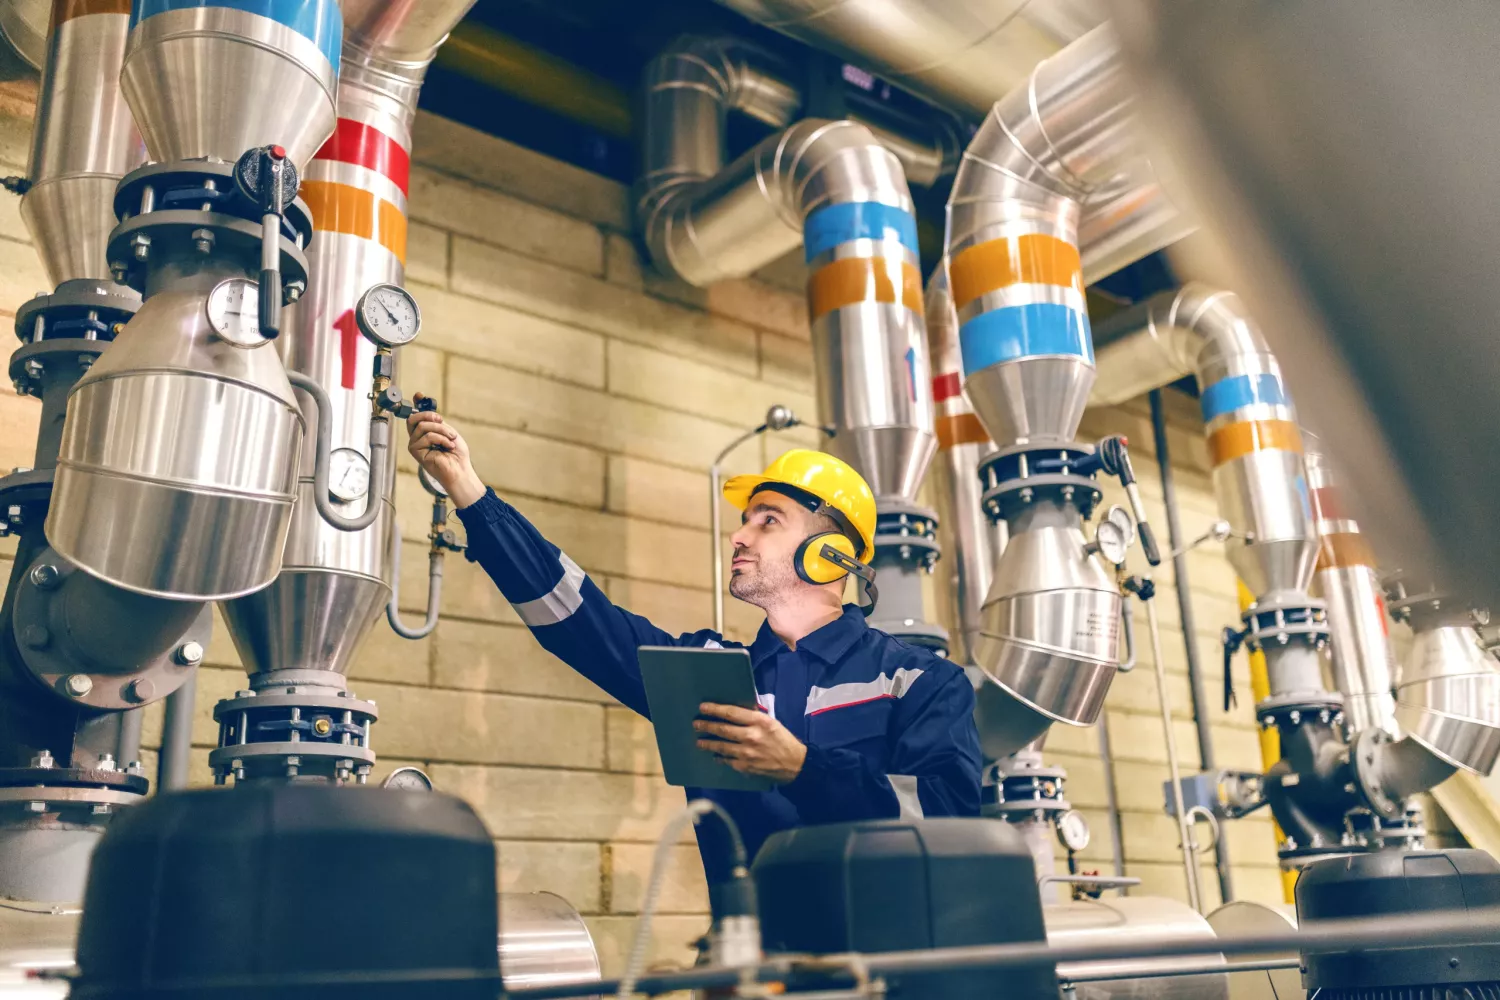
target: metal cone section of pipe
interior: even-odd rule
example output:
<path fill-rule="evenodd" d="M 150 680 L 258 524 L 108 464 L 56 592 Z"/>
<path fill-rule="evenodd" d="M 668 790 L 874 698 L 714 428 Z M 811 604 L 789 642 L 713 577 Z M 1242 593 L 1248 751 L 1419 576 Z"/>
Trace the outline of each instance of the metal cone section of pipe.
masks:
<path fill-rule="evenodd" d="M 39 92 L 28 171 L 31 186 L 21 200 L 21 213 L 53 286 L 76 278 L 109 279 L 104 250 L 108 235 L 115 224 L 114 198 L 117 181 L 144 161 L 145 151 L 119 84 L 129 24 L 130 0 L 112 0 L 103 4 L 57 3 Z"/>
<path fill-rule="evenodd" d="M 1425 593 L 1409 594 L 1400 577 L 1387 581 L 1387 592 L 1393 614 L 1410 624 L 1414 637 L 1406 663 L 1401 666 L 1395 688 L 1395 718 L 1402 732 L 1447 764 L 1483 775 L 1491 773 L 1500 757 L 1500 663 L 1480 646 L 1473 613 L 1465 604 L 1427 588 Z"/>
<path fill-rule="evenodd" d="M 1399 736 L 1391 690 L 1396 667 L 1387 624 L 1386 608 L 1372 547 L 1349 514 L 1332 462 L 1320 451 L 1316 437 L 1304 431 L 1306 473 L 1319 547 L 1314 577 L 1316 589 L 1327 605 L 1330 633 L 1330 648 L 1335 686 L 1344 695 L 1344 710 L 1352 731 L 1377 727 Z"/>
<path fill-rule="evenodd" d="M 995 448 L 963 392 L 957 317 L 947 285 L 946 269 L 940 267 L 929 281 L 926 296 L 926 313 L 929 348 L 934 372 L 932 380 L 938 450 L 931 477 L 940 520 L 950 540 L 945 581 L 955 606 L 953 618 L 959 625 L 959 638 L 950 651 L 952 659 L 973 665 L 973 651 L 982 623 L 982 607 L 993 577 L 995 564 L 1006 542 L 1005 522 L 992 520 L 983 514 L 979 466 Z"/>
<path fill-rule="evenodd" d="M 232 163 L 249 148 L 279 144 L 298 168 L 303 168 L 334 127 L 343 22 L 338 0 L 245 3 L 232 0 L 135 0 L 121 83 L 153 162 L 210 157 Z"/>
<path fill-rule="evenodd" d="M 354 310 L 361 295 L 372 285 L 404 283 L 412 121 L 423 75 L 440 41 L 472 5 L 472 0 L 404 9 L 404 19 L 374 3 L 345 4 L 349 27 L 339 88 L 339 118 L 332 135 L 307 165 L 301 194 L 312 212 L 315 232 L 308 244 L 309 290 L 295 308 L 294 332 L 276 345 L 287 367 L 316 379 L 331 399 L 333 414 L 332 449 L 339 458 L 332 498 L 342 516 L 358 517 L 370 503 L 381 503 L 384 512 L 369 528 L 349 533 L 327 524 L 313 502 L 315 456 L 312 435 L 304 441 L 294 511 L 281 574 L 269 588 L 224 605 L 225 617 L 247 670 L 253 676 L 291 669 L 343 674 L 389 600 L 392 585 L 391 536 L 394 526 L 394 463 L 385 482 L 369 482 L 370 427 L 369 382 L 377 347 L 357 329 Z M 310 400 L 299 393 L 308 426 L 317 418 Z M 317 673 L 305 673 L 303 683 L 315 682 Z M 327 682 L 341 688 L 341 677 Z"/>
<path fill-rule="evenodd" d="M 280 277 L 287 303 L 305 288 L 307 263 L 300 248 L 312 231 L 309 212 L 294 196 L 293 172 L 331 133 L 341 20 L 336 0 L 267 6 L 268 16 L 208 0 L 140 0 L 134 6 L 121 84 L 153 158 L 169 161 L 139 168 L 122 181 L 114 203 L 124 221 L 110 234 L 106 257 L 115 276 L 143 293 L 145 302 L 111 348 L 72 391 L 46 532 L 55 550 L 84 570 L 126 590 L 174 600 L 230 600 L 267 586 L 279 572 L 292 509 L 304 423 L 280 359 L 267 340 L 280 328 L 257 306 L 257 278 Z M 233 167 L 250 146 L 261 150 Z M 251 168 L 266 162 L 257 181 Z"/>
<path fill-rule="evenodd" d="M 1106 28 L 1091 32 L 1036 68 L 1029 81 L 999 101 L 970 144 L 955 180 L 949 204 L 946 254 L 967 398 L 998 450 L 984 465 L 986 513 L 1007 521 L 1010 535 L 985 602 L 973 658 L 989 680 L 978 691 L 978 719 L 987 756 L 1001 756 L 1033 740 L 1055 721 L 1081 726 L 1095 722 L 1119 662 L 1121 595 L 1106 565 L 1091 554 L 1081 527 L 1100 496 L 1090 477 L 1071 472 L 1092 450 L 1073 442 L 1095 377 L 1093 347 L 1083 289 L 1078 233 L 1082 202 L 1135 154 L 1127 129 L 1130 98 L 1122 84 L 1114 40 Z"/>

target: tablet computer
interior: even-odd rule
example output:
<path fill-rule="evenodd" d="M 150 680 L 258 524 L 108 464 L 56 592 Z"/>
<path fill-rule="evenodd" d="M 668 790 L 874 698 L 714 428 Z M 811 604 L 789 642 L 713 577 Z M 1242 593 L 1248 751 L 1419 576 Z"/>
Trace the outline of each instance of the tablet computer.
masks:
<path fill-rule="evenodd" d="M 700 717 L 699 705 L 706 702 L 758 709 L 758 701 L 750 658 L 747 650 L 643 646 L 638 649 L 638 659 L 666 781 L 678 786 L 751 791 L 767 791 L 776 785 L 770 778 L 740 773 L 710 752 L 699 748 L 696 741 L 703 735 L 693 728 L 693 722 Z"/>

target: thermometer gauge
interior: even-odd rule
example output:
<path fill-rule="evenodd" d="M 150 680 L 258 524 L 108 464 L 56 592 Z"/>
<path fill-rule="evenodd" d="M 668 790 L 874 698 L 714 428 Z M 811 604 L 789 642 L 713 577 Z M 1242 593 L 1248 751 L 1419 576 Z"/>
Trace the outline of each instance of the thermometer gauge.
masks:
<path fill-rule="evenodd" d="M 420 310 L 414 298 L 403 287 L 383 282 L 367 289 L 356 305 L 356 322 L 362 333 L 377 345 L 388 348 L 400 347 L 413 341 L 419 332 L 421 323 Z"/>
<path fill-rule="evenodd" d="M 330 455 L 329 492 L 335 500 L 348 503 L 362 498 L 368 493 L 370 481 L 370 463 L 363 453 L 353 448 L 341 448 L 333 451 Z"/>
<path fill-rule="evenodd" d="M 241 348 L 255 348 L 266 342 L 259 328 L 258 302 L 259 288 L 255 282 L 241 278 L 231 278 L 220 282 L 211 290 L 206 306 L 207 319 L 211 327 L 220 339 L 233 346 Z"/>

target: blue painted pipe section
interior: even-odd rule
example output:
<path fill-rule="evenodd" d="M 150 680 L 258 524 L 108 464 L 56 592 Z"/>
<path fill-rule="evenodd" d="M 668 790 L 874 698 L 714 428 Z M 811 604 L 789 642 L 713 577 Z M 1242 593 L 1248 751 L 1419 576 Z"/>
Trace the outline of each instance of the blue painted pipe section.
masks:
<path fill-rule="evenodd" d="M 232 9 L 265 17 L 293 30 L 314 42 L 329 61 L 336 75 L 339 69 L 343 30 L 342 15 L 337 0 L 132 0 L 131 27 L 154 15 L 178 10 L 215 7 Z"/>
<path fill-rule="evenodd" d="M 1090 325 L 1087 316 L 1067 306 L 1053 303 L 1039 303 L 995 309 L 972 318 L 960 326 L 960 341 L 963 369 L 966 376 L 992 365 L 1025 357 L 1041 355 L 1074 355 L 1092 364 L 1094 360 Z"/>
<path fill-rule="evenodd" d="M 1258 404 L 1289 405 L 1289 401 L 1280 379 L 1275 374 L 1262 373 L 1254 375 L 1240 375 L 1227 377 L 1202 389 L 1200 406 L 1205 422 L 1242 407 Z"/>
<path fill-rule="evenodd" d="M 849 202 L 826 206 L 811 213 L 804 222 L 805 260 L 810 262 L 820 255 L 842 244 L 856 239 L 897 240 L 915 255 L 919 254 L 915 217 L 910 212 L 878 202 Z"/>

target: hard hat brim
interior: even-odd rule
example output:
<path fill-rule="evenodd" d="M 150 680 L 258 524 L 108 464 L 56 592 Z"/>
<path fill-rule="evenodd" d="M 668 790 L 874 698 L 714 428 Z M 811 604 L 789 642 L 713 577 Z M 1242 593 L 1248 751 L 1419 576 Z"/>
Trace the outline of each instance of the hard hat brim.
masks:
<path fill-rule="evenodd" d="M 806 496 L 807 491 L 797 484 L 764 475 L 746 474 L 733 477 L 724 483 L 722 490 L 723 497 L 740 511 L 747 509 L 754 494 L 764 489 L 775 490 L 778 485 Z M 848 530 L 861 549 L 859 557 L 860 561 L 868 561 L 873 554 L 873 540 L 864 537 L 851 523 Z M 834 508 L 828 508 L 838 522 L 848 523 L 842 512 Z"/>

